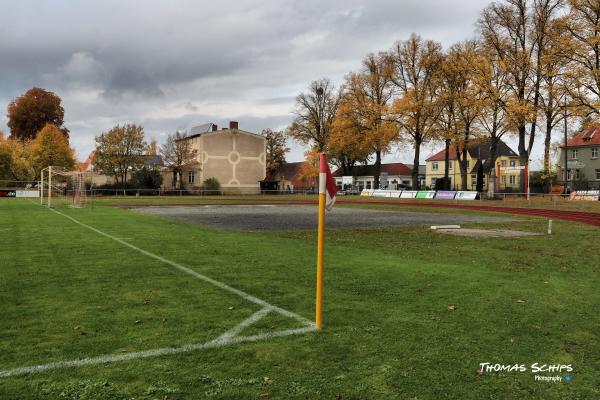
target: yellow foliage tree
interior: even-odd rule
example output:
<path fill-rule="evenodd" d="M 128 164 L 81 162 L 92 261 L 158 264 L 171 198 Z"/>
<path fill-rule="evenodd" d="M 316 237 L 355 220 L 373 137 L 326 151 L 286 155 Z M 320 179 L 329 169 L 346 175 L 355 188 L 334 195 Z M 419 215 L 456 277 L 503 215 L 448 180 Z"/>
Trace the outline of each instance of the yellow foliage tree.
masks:
<path fill-rule="evenodd" d="M 2 132 L 0 132 L 0 179 L 7 181 L 30 181 L 35 178 L 30 159 L 28 142 L 11 139 L 6 139 Z"/>
<path fill-rule="evenodd" d="M 491 50 L 508 77 L 506 84 L 510 89 L 510 99 L 505 105 L 506 123 L 510 131 L 516 131 L 518 138 L 518 151 L 521 165 L 528 163 L 535 139 L 539 113 L 541 106 L 543 76 L 548 48 L 546 44 L 551 34 L 553 23 L 560 12 L 564 0 L 541 0 L 531 2 L 527 0 L 507 0 L 499 2 L 494 2 L 484 9 L 478 22 L 483 41 L 486 47 Z M 524 185 L 525 179 L 521 179 L 521 190 L 525 190 Z"/>
<path fill-rule="evenodd" d="M 412 34 L 408 40 L 397 42 L 390 52 L 393 63 L 392 81 L 400 97 L 394 101 L 392 111 L 400 127 L 400 134 L 408 137 L 412 142 L 414 149 L 414 167 L 412 173 L 412 188 L 419 188 L 418 169 L 420 158 L 420 151 L 422 144 L 436 137 L 438 130 L 437 122 L 442 109 L 436 88 L 439 82 L 438 76 L 443 58 L 440 44 L 433 41 L 426 41 L 416 34 Z"/>
<path fill-rule="evenodd" d="M 55 166 L 62 167 L 66 169 L 71 169 L 75 167 L 76 162 L 74 150 L 70 148 L 66 137 L 62 131 L 53 124 L 46 124 L 38 133 L 35 139 L 27 144 L 27 151 L 36 180 L 40 177 L 42 169 L 51 166 Z"/>
<path fill-rule="evenodd" d="M 561 55 L 573 63 L 568 74 L 573 78 L 573 84 L 569 86 L 569 93 L 576 101 L 577 106 L 582 109 L 584 115 L 600 115 L 600 2 L 587 0 L 568 0 L 569 8 L 568 14 L 564 17 L 560 21 L 569 34 L 568 43 Z"/>
<path fill-rule="evenodd" d="M 436 85 L 439 95 L 439 100 L 441 107 L 439 136 L 444 139 L 446 144 L 445 177 L 448 178 L 449 170 L 449 145 L 453 141 L 459 163 L 462 183 L 462 190 L 466 190 L 467 182 L 467 149 L 469 142 L 479 135 L 477 119 L 481 115 L 484 103 L 484 92 L 482 91 L 477 71 L 484 68 L 485 59 L 478 49 L 475 41 L 466 41 L 452 46 L 440 66 L 438 74 L 439 81 Z"/>
<path fill-rule="evenodd" d="M 392 143 L 398 139 L 398 129 L 397 125 L 390 115 L 390 104 L 393 93 L 391 82 L 391 64 L 389 56 L 384 53 L 368 55 L 363 61 L 363 70 L 358 73 L 352 73 L 347 76 L 339 108 L 335 118 L 336 134 L 335 142 L 337 151 L 349 150 L 349 156 L 357 159 L 364 158 L 370 154 L 375 154 L 375 165 L 374 188 L 379 188 L 382 155 L 389 150 Z"/>
<path fill-rule="evenodd" d="M 309 187 L 315 188 L 319 177 L 319 171 L 320 153 L 317 147 L 305 152 L 305 161 L 302 166 L 299 172 L 299 176 L 301 181 L 305 182 Z"/>
<path fill-rule="evenodd" d="M 361 136 L 360 127 L 354 122 L 352 108 L 352 102 L 347 99 L 342 99 L 333 122 L 328 148 L 333 162 L 341 168 L 343 175 L 352 175 L 352 168 L 358 162 L 365 162 L 372 150 L 368 143 L 362 140 Z"/>

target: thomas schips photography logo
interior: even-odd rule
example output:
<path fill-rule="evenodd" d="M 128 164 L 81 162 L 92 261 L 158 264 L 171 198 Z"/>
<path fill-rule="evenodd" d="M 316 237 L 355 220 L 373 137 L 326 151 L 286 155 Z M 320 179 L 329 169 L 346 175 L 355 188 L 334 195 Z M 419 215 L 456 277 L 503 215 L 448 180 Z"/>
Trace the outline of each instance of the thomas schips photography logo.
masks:
<path fill-rule="evenodd" d="M 559 382 L 572 382 L 573 378 L 573 368 L 571 364 L 562 364 L 558 363 L 550 364 L 537 362 L 527 365 L 522 363 L 508 364 L 504 364 L 488 362 L 481 362 L 476 372 L 480 375 L 489 374 L 512 373 L 528 373 L 532 374 L 535 381 L 556 383 Z"/>

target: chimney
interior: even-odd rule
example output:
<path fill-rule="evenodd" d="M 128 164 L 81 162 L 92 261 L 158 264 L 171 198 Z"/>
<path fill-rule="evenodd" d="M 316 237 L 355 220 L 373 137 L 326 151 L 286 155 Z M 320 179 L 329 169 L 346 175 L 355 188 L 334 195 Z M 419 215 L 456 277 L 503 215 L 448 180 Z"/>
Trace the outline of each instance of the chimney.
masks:
<path fill-rule="evenodd" d="M 212 124 L 212 132 L 214 132 L 218 130 L 218 126 L 216 124 Z"/>
<path fill-rule="evenodd" d="M 236 121 L 230 121 L 229 124 L 229 129 L 238 129 L 238 122 Z"/>

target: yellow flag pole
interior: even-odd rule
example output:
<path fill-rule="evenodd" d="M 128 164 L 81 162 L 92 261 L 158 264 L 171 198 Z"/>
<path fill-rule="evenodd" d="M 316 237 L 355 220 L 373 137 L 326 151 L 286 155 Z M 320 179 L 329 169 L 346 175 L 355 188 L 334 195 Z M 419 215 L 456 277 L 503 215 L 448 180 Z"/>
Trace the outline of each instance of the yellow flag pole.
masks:
<path fill-rule="evenodd" d="M 326 160 L 323 154 L 321 156 L 321 171 L 319 175 L 319 194 L 318 217 L 318 238 L 317 261 L 316 294 L 316 316 L 315 320 L 316 328 L 320 330 L 322 329 L 322 306 L 323 284 L 324 256 L 325 219 L 326 196 L 325 192 L 326 180 L 326 174 L 324 171 L 324 163 Z"/>
<path fill-rule="evenodd" d="M 316 296 L 316 326 L 319 331 L 322 327 L 322 304 L 323 282 L 324 257 L 325 213 L 325 194 L 320 192 L 319 197 L 318 224 L 318 240 L 317 263 Z"/>

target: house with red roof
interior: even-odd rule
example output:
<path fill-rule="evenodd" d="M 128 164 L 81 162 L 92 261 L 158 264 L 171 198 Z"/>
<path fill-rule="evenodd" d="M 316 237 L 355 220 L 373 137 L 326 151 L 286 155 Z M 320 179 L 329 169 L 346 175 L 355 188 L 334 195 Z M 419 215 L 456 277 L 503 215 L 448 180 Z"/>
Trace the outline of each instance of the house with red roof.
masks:
<path fill-rule="evenodd" d="M 569 186 L 573 189 L 573 182 L 586 180 L 588 189 L 600 189 L 600 124 L 593 124 L 578 133 L 564 145 L 560 146 L 561 150 L 558 164 L 559 168 L 559 178 L 563 183 L 566 175 Z M 565 153 L 566 152 L 567 164 L 565 169 Z"/>
<path fill-rule="evenodd" d="M 335 180 L 338 188 L 346 190 L 350 186 L 354 189 L 361 191 L 364 189 L 374 189 L 375 165 L 359 165 L 353 167 L 351 175 L 345 177 L 341 169 L 337 169 L 333 174 Z M 380 181 L 380 188 L 396 189 L 403 188 L 412 188 L 412 174 L 413 166 L 410 164 L 399 163 L 385 163 L 381 164 Z M 423 186 L 425 181 L 425 170 L 424 166 L 419 166 L 419 176 L 420 186 Z"/>
<path fill-rule="evenodd" d="M 307 178 L 302 174 L 302 170 L 305 163 L 304 161 L 300 162 L 285 162 L 275 171 L 268 171 L 265 179 L 261 181 L 260 180 L 262 192 L 277 191 L 282 191 L 291 192 L 312 189 L 314 190 L 317 186 L 317 178 Z"/>

